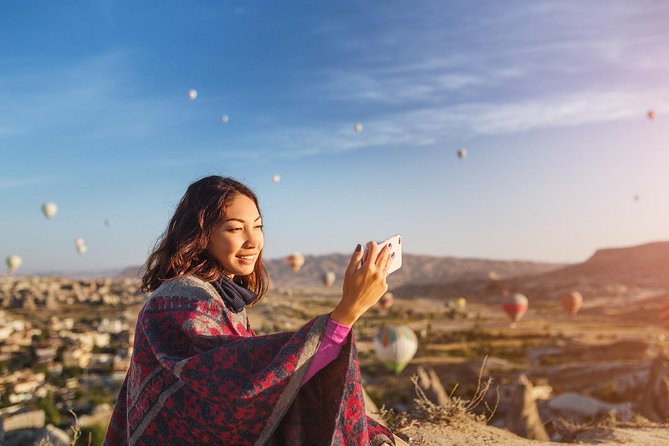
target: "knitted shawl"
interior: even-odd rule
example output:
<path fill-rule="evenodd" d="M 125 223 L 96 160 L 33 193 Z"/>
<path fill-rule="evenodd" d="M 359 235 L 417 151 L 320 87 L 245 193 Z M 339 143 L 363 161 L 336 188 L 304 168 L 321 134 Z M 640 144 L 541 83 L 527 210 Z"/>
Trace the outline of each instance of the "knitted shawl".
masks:
<path fill-rule="evenodd" d="M 194 277 L 187 277 L 164 283 L 154 291 L 139 313 L 131 363 L 116 402 L 105 440 L 107 446 L 130 445 L 265 445 L 270 446 L 343 445 L 352 446 L 394 444 L 391 432 L 365 415 L 359 366 L 355 345 L 351 335 L 337 358 L 302 386 L 302 380 L 318 347 L 329 315 L 318 316 L 297 331 L 256 336 L 249 325 L 245 309 L 236 314 L 229 310 L 212 285 Z"/>

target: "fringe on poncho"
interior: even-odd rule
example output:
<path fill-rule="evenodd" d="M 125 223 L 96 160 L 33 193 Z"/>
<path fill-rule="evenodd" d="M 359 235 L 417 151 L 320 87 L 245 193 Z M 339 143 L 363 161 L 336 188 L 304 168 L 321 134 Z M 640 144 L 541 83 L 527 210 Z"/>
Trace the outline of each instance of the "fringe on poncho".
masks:
<path fill-rule="evenodd" d="M 336 445 L 357 446 L 394 444 L 393 436 L 388 429 L 366 416 L 357 354 L 351 334 L 338 357 L 302 386 L 303 378 L 318 347 L 329 315 L 322 315 L 310 321 L 297 331 L 257 336 L 249 326 L 245 310 L 237 313 L 228 310 L 212 285 L 194 277 L 187 277 L 164 283 L 154 291 L 139 313 L 131 364 L 117 399 L 105 439 L 105 445 L 228 445 L 307 446 Z"/>

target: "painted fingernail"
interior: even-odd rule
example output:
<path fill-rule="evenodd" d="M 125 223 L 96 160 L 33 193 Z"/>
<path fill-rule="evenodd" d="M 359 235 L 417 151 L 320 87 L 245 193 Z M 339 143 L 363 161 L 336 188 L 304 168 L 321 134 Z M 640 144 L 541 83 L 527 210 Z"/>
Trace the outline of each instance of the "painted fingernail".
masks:
<path fill-rule="evenodd" d="M 392 243 L 389 243 L 388 246 L 390 248 L 392 248 Z"/>
<path fill-rule="evenodd" d="M 361 244 L 357 244 L 355 251 L 357 252 L 361 250 Z"/>
<path fill-rule="evenodd" d="M 395 257 L 395 253 L 394 252 L 391 254 L 391 258 L 394 258 Z"/>

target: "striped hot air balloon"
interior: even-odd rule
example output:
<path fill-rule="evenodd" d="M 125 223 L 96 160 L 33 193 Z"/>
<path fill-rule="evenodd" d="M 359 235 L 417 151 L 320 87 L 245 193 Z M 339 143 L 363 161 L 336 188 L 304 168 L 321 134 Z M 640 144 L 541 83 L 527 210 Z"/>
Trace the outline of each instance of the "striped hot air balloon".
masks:
<path fill-rule="evenodd" d="M 510 318 L 513 326 L 523 317 L 526 312 L 528 308 L 528 301 L 527 297 L 522 294 L 518 293 L 514 293 L 503 297 L 502 308 L 504 311 Z"/>
<path fill-rule="evenodd" d="M 560 302 L 562 306 L 569 314 L 573 316 L 577 314 L 582 306 L 583 300 L 583 296 L 577 291 L 573 291 L 563 294 L 560 298 Z"/>
<path fill-rule="evenodd" d="M 409 327 L 403 326 L 395 327 L 382 327 L 374 338 L 374 345 L 377 356 L 384 364 L 388 369 L 398 374 L 404 369 L 414 356 L 417 350 L 418 342 L 416 335 Z"/>

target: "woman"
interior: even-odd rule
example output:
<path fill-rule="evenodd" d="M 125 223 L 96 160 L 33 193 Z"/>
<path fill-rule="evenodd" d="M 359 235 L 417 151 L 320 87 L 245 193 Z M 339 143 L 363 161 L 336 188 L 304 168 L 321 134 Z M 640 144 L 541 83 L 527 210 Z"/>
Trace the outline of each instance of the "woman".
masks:
<path fill-rule="evenodd" d="M 296 332 L 256 336 L 248 322 L 245 307 L 258 301 L 267 290 L 268 278 L 262 259 L 263 242 L 262 221 L 256 196 L 249 188 L 230 178 L 210 176 L 191 184 L 181 200 L 169 225 L 146 262 L 141 289 L 153 292 L 139 313 L 131 364 L 119 394 L 105 440 L 105 445 L 356 445 L 395 444 L 391 432 L 365 415 L 357 354 L 349 328 L 387 291 L 386 268 L 390 261 L 389 249 L 379 250 L 374 241 L 368 244 L 368 254 L 359 268 L 363 255 L 359 244 L 351 258 L 345 274 L 342 299 L 331 313 L 314 318 Z"/>

